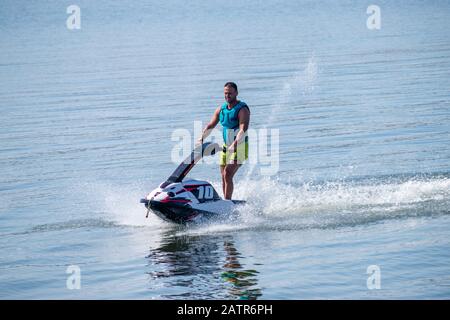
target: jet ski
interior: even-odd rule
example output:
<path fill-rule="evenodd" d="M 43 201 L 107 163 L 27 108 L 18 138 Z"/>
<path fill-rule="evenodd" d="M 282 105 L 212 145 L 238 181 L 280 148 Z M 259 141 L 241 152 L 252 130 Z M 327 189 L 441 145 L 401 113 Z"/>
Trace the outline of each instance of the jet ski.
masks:
<path fill-rule="evenodd" d="M 150 211 L 164 220 L 172 222 L 184 224 L 192 222 L 200 222 L 215 217 L 220 217 L 227 214 L 235 212 L 238 206 L 246 202 L 242 200 L 225 200 L 220 197 L 212 185 L 206 181 L 191 179 L 183 180 L 189 172 L 202 157 L 215 155 L 214 154 L 221 149 L 217 143 L 208 142 L 197 146 L 191 153 L 176 169 L 169 177 L 169 178 L 152 191 L 141 201 L 147 209 L 147 218 Z"/>

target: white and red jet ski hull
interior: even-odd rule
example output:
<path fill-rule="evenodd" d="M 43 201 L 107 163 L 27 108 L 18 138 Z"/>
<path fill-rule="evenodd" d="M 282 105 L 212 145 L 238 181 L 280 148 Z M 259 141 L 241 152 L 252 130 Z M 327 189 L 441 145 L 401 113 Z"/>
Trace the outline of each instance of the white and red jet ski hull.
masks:
<path fill-rule="evenodd" d="M 207 181 L 191 180 L 183 181 L 185 176 L 202 156 L 214 154 L 219 147 L 217 144 L 206 143 L 201 146 L 197 147 L 187 159 L 180 164 L 170 177 L 157 188 L 148 194 L 145 199 L 140 199 L 147 209 L 153 212 L 162 219 L 173 222 L 180 223 L 197 222 L 202 221 L 206 218 L 217 217 L 235 211 L 237 205 L 245 204 L 245 201 L 237 200 L 225 200 L 221 198 L 211 184 Z"/>

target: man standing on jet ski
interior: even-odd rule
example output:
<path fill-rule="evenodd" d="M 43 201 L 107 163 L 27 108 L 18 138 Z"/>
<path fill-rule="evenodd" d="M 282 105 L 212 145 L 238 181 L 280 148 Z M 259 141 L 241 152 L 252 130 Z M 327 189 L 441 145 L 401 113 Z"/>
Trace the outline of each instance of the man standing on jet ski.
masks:
<path fill-rule="evenodd" d="M 237 100 L 238 92 L 237 85 L 233 82 L 227 82 L 224 86 L 224 95 L 226 102 L 216 109 L 210 121 L 203 131 L 201 136 L 198 140 L 198 143 L 203 143 L 203 141 L 217 125 L 220 122 L 223 128 L 223 141 L 224 139 L 223 149 L 220 155 L 220 168 L 222 179 L 223 194 L 225 199 L 231 200 L 233 191 L 233 178 L 235 174 L 244 161 L 248 158 L 248 138 L 247 134 L 250 118 L 250 112 L 249 108 L 245 102 Z"/>

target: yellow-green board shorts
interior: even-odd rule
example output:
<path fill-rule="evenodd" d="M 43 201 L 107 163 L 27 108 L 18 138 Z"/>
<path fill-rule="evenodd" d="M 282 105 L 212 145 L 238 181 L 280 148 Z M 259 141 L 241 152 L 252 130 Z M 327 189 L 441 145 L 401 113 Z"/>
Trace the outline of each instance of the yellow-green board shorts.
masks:
<path fill-rule="evenodd" d="M 233 163 L 237 160 L 237 164 L 242 164 L 244 161 L 248 159 L 249 147 L 249 146 L 248 142 L 243 142 L 239 144 L 238 144 L 237 148 L 234 153 L 230 154 L 231 153 L 227 150 L 228 146 L 225 144 L 223 144 L 222 150 L 220 154 L 220 166 L 224 166 L 227 164 Z"/>

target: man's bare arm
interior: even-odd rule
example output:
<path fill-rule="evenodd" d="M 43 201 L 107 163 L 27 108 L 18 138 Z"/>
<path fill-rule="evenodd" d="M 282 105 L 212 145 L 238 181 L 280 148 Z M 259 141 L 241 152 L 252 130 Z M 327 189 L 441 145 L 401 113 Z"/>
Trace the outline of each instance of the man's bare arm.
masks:
<path fill-rule="evenodd" d="M 240 144 L 245 136 L 245 132 L 248 130 L 250 118 L 250 112 L 248 108 L 243 108 L 239 111 L 238 115 L 239 125 L 239 130 L 235 140 L 230 147 L 230 149 L 234 149 L 236 148 L 238 144 Z"/>
<path fill-rule="evenodd" d="M 197 143 L 201 144 L 206 137 L 211 133 L 212 129 L 214 129 L 215 128 L 219 121 L 219 116 L 221 108 L 220 105 L 215 111 L 210 121 L 204 129 L 200 137 L 197 141 Z"/>

